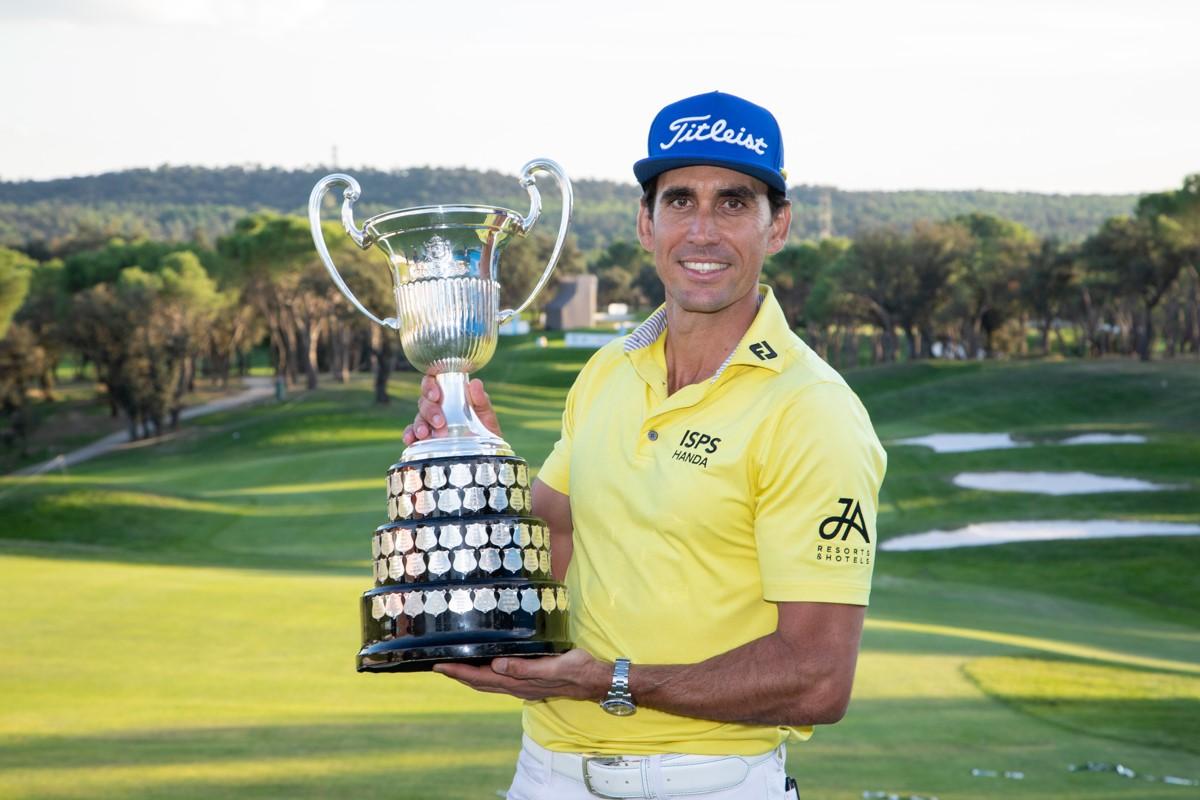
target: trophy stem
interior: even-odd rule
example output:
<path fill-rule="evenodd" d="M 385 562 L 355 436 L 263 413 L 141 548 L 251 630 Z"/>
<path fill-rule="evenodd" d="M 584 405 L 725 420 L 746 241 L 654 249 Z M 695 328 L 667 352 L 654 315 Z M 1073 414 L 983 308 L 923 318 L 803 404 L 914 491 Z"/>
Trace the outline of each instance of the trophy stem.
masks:
<path fill-rule="evenodd" d="M 445 435 L 416 442 L 405 450 L 401 457 L 402 462 L 453 456 L 483 455 L 514 456 L 513 450 L 504 440 L 487 429 L 478 417 L 470 403 L 468 393 L 469 374 L 462 372 L 445 372 L 437 375 L 436 380 L 442 392 L 442 408 L 446 421 Z"/>

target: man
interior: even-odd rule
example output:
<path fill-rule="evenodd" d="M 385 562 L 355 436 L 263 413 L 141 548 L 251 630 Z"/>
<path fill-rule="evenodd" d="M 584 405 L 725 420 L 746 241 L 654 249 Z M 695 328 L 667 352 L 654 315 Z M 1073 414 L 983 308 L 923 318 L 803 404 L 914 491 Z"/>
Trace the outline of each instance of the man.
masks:
<path fill-rule="evenodd" d="M 533 509 L 550 524 L 555 575 L 571 592 L 573 651 L 543 659 L 498 658 L 490 666 L 440 665 L 435 669 L 481 691 L 506 693 L 525 699 L 523 747 L 509 798 L 539 800 L 602 797 L 781 798 L 797 796 L 785 786 L 783 742 L 809 738 L 812 724 L 837 722 L 850 698 L 876 543 L 874 521 L 886 460 L 863 407 L 844 381 L 791 332 L 770 290 L 758 284 L 764 258 L 785 246 L 790 222 L 780 131 L 771 113 L 735 96 L 713 92 L 670 104 L 653 120 L 648 156 L 633 167 L 644 190 L 636 227 L 665 287 L 666 304 L 628 336 L 597 351 L 568 393 L 560 440 L 534 482 Z M 439 434 L 444 426 L 436 384 L 426 377 L 417 418 L 404 434 L 407 443 Z M 485 425 L 500 430 L 481 383 L 471 382 L 471 400 Z"/>

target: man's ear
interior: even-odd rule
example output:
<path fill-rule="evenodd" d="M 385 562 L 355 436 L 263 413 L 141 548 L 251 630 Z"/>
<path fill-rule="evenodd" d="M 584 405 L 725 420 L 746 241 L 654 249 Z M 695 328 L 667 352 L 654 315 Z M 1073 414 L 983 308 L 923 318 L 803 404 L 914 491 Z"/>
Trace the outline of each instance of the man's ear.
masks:
<path fill-rule="evenodd" d="M 654 248 L 653 241 L 653 222 L 648 209 L 645 203 L 639 203 L 639 208 L 637 220 L 637 232 L 639 241 L 645 250 L 652 252 Z"/>
<path fill-rule="evenodd" d="M 792 216 L 791 204 L 782 207 L 774 215 L 771 221 L 771 229 L 767 249 L 768 254 L 774 254 L 780 251 L 787 242 Z"/>

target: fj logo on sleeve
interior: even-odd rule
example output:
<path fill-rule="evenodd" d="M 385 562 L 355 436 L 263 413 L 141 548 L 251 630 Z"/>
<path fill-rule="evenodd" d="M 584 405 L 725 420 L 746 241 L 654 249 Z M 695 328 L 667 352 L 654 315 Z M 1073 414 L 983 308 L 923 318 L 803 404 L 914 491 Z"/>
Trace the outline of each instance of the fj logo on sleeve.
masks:
<path fill-rule="evenodd" d="M 820 524 L 818 531 L 822 539 L 831 540 L 840 536 L 841 541 L 845 541 L 852 530 L 858 532 L 866 543 L 871 543 L 865 520 L 861 510 L 861 504 L 851 498 L 839 498 L 838 502 L 843 506 L 841 514 L 832 515 L 824 519 Z"/>

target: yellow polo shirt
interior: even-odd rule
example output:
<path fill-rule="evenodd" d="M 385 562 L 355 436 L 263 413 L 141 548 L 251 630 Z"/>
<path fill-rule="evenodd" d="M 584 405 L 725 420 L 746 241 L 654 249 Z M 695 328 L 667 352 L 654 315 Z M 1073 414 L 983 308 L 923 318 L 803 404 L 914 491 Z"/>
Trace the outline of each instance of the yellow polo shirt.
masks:
<path fill-rule="evenodd" d="M 566 580 L 571 599 L 571 634 L 576 645 L 607 661 L 624 655 L 635 664 L 693 664 L 773 632 L 777 624 L 776 602 L 801 601 L 867 605 L 877 537 L 875 525 L 878 492 L 887 461 L 862 404 L 840 376 L 792 333 L 769 288 L 759 287 L 764 296 L 752 326 L 715 377 L 668 395 L 665 358 L 666 316 L 662 309 L 631 333 L 599 350 L 582 370 L 567 398 L 560 440 L 537 476 L 555 490 L 569 495 L 573 521 L 573 554 Z M 556 699 L 525 703 L 524 726 L 529 737 L 552 750 L 617 754 L 687 753 L 752 755 L 770 751 L 791 734 L 807 739 L 812 730 L 705 721 L 643 708 L 623 719 L 605 713 L 596 702 Z"/>

